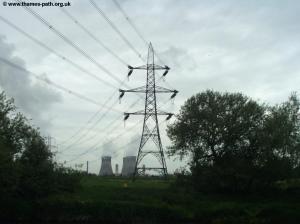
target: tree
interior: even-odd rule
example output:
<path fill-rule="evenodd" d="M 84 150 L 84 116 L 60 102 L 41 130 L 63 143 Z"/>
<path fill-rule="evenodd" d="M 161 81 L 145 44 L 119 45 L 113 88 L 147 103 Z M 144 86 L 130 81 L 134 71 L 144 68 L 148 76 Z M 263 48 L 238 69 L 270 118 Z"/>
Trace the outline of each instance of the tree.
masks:
<path fill-rule="evenodd" d="M 295 177 L 300 177 L 299 173 L 300 161 L 300 120 L 299 113 L 300 103 L 296 93 L 292 93 L 288 100 L 282 104 L 269 107 L 265 116 L 263 129 L 260 134 L 259 155 L 260 160 L 259 164 L 260 168 L 260 173 L 259 177 L 265 181 L 269 186 L 274 180 Z"/>
<path fill-rule="evenodd" d="M 22 114 L 17 112 L 12 99 L 7 99 L 3 91 L 0 95 L 0 182 L 0 192 L 3 200 L 5 196 L 20 196 L 33 199 L 48 195 L 53 192 L 61 190 L 66 190 L 71 191 L 79 184 L 79 178 L 77 174 L 69 170 L 63 168 L 55 163 L 52 158 L 52 154 L 45 142 L 38 129 L 32 127 L 27 120 Z"/>
<path fill-rule="evenodd" d="M 20 157 L 17 161 L 19 166 L 20 172 L 20 186 L 18 190 L 21 195 L 30 198 L 37 198 L 43 196 L 49 195 L 54 189 L 53 185 L 54 167 L 55 165 L 52 159 L 52 154 L 49 149 L 44 140 L 38 131 L 34 129 L 30 129 L 28 132 L 28 137 L 25 139 L 24 144 L 25 149 L 22 153 Z"/>
<path fill-rule="evenodd" d="M 11 99 L 7 99 L 3 91 L 0 95 L 0 178 L 1 182 L 0 187 L 0 191 L 4 196 L 15 191 L 17 187 L 17 173 L 16 158 L 19 153 L 24 149 L 23 144 L 23 140 L 26 135 L 26 130 L 28 129 L 28 125 L 26 123 L 26 119 L 19 113 L 15 113 L 16 109 L 13 103 L 14 101 Z"/>
<path fill-rule="evenodd" d="M 286 171 L 291 169 L 291 160 L 295 161 L 293 167 L 299 166 L 299 149 L 299 121 L 297 115 L 299 108 L 299 102 L 294 95 L 290 101 L 280 106 L 271 107 L 261 104 L 240 93 L 221 93 L 208 90 L 188 99 L 182 107 L 176 121 L 168 127 L 167 133 L 173 143 L 169 150 L 169 155 L 191 156 L 190 167 L 193 179 L 197 187 L 205 187 L 222 189 L 234 191 L 243 191 L 260 186 L 266 186 L 285 176 L 278 173 L 274 175 L 269 175 L 272 168 L 281 167 Z M 278 126 L 278 119 L 281 123 L 281 127 Z"/>

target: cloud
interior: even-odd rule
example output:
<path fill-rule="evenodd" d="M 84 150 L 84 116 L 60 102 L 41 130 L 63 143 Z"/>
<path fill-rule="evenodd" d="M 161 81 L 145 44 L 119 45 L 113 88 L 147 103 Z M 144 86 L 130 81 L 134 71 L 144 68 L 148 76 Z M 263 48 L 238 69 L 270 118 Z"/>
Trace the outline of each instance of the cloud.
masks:
<path fill-rule="evenodd" d="M 50 122 L 45 114 L 50 108 L 54 103 L 61 101 L 61 95 L 49 88 L 46 84 L 38 82 L 37 80 L 32 79 L 31 75 L 23 71 L 18 70 L 4 63 L 0 63 L 0 85 L 1 89 L 5 91 L 8 96 L 14 98 L 16 106 L 26 115 L 30 118 L 33 118 L 33 122 L 38 126 L 42 128 L 47 128 L 50 124 Z M 2 36 L 0 36 L 0 56 L 26 69 L 25 61 L 20 58 L 13 55 L 15 49 L 13 45 L 5 42 L 5 38 Z M 42 74 L 41 76 L 46 76 L 46 74 Z"/>
<path fill-rule="evenodd" d="M 139 134 L 137 134 L 132 137 L 131 136 L 130 143 L 125 147 L 124 151 L 125 149 L 124 154 L 124 156 L 136 156 L 138 151 L 139 143 L 139 139 L 140 141 L 141 135 Z"/>
<path fill-rule="evenodd" d="M 170 46 L 169 48 L 161 52 L 158 57 L 160 58 L 160 56 L 162 57 L 161 60 L 166 63 L 169 67 L 174 68 L 175 68 L 178 70 L 191 70 L 189 71 L 195 70 L 197 66 L 196 63 L 196 62 L 193 57 L 191 57 L 187 50 L 174 46 Z M 158 62 L 159 63 L 160 63 L 159 59 Z"/>
<path fill-rule="evenodd" d="M 109 142 L 105 143 L 103 146 L 102 156 L 112 156 L 114 152 L 115 148 L 114 142 L 113 144 L 110 140 Z"/>

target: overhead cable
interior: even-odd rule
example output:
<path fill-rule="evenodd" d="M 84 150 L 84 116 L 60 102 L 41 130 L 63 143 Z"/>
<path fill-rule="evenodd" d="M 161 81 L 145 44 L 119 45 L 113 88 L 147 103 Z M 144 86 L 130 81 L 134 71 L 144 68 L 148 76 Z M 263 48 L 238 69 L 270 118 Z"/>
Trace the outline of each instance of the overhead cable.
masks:
<path fill-rule="evenodd" d="M 117 0 L 113 0 L 114 3 L 117 7 L 121 13 L 127 21 L 132 28 L 144 43 L 147 47 L 149 43 L 139 30 L 132 20 L 121 6 L 118 2 Z M 164 64 L 164 63 L 160 57 L 156 52 L 155 50 L 154 52 L 155 56 L 157 57 L 160 62 L 160 63 Z"/>
<path fill-rule="evenodd" d="M 93 151 L 95 151 L 102 148 L 102 147 L 108 143 L 110 143 L 117 139 L 118 139 L 122 136 L 128 133 L 128 131 L 133 129 L 137 127 L 136 126 L 140 124 L 140 122 L 137 122 L 137 123 L 123 132 L 119 134 L 113 138 L 108 142 L 103 143 L 100 147 L 96 148 L 97 145 L 99 145 L 100 141 L 99 141 L 91 147 L 86 150 L 82 153 L 78 155 L 74 158 L 66 162 L 71 162 L 76 160 L 81 157 Z M 101 140 L 102 142 L 102 139 Z"/>
<path fill-rule="evenodd" d="M 14 68 L 24 72 L 30 74 L 38 80 L 43 82 L 56 88 L 71 95 L 76 96 L 76 97 L 91 103 L 97 105 L 97 106 L 101 105 L 102 107 L 106 107 L 105 105 L 101 103 L 87 97 L 79 93 L 69 89 L 52 81 L 45 77 L 42 77 L 20 66 L 7 60 L 4 58 L 0 57 L 0 61 Z M 112 110 L 118 112 L 122 112 L 119 110 L 111 108 Z"/>
<path fill-rule="evenodd" d="M 109 48 L 98 38 L 91 32 L 81 23 L 80 23 L 78 19 L 77 19 L 73 16 L 66 10 L 62 7 L 61 9 L 66 16 L 68 17 L 79 27 L 89 36 L 97 43 L 106 50 L 112 55 L 121 63 L 126 66 L 127 66 L 127 63 L 114 52 Z"/>
<path fill-rule="evenodd" d="M 135 53 L 144 63 L 145 61 L 142 57 L 142 56 L 135 48 L 125 36 L 117 27 L 108 17 L 103 10 L 101 10 L 99 6 L 92 0 L 90 0 L 90 2 L 93 6 L 98 12 L 107 22 L 113 29 L 121 38 Z"/>
<path fill-rule="evenodd" d="M 58 57 L 65 61 L 77 69 L 86 74 L 101 82 L 102 83 L 115 89 L 119 89 L 116 86 L 105 80 L 87 70 L 75 63 L 71 60 L 69 59 L 65 56 L 59 53 L 52 48 L 48 47 L 48 46 L 31 35 L 27 33 L 23 30 L 11 22 L 0 15 L 0 20 L 1 20 L 8 25 L 31 40 L 48 51 L 52 53 Z"/>
<path fill-rule="evenodd" d="M 31 7 L 23 6 L 25 10 L 29 12 L 31 14 L 42 23 L 46 26 L 53 32 L 68 44 L 86 58 L 101 70 L 111 77 L 113 79 L 122 85 L 123 85 L 125 81 L 120 80 L 117 76 L 112 73 L 107 69 L 96 61 L 93 57 L 87 54 L 87 52 L 82 49 L 81 49 L 79 45 L 73 42 L 63 34 L 59 31 L 52 25 L 35 11 L 30 8 Z M 15 0 L 17 1 L 21 4 L 21 0 Z"/>
<path fill-rule="evenodd" d="M 89 118 L 87 122 L 82 125 L 74 134 L 67 139 L 61 142 L 59 145 L 64 145 L 64 144 L 72 139 L 82 132 L 84 130 L 86 130 L 84 128 L 89 125 L 92 121 L 93 120 L 102 112 L 103 108 L 104 107 L 100 107 L 99 110 L 95 111 L 97 112 L 95 113 Z M 104 104 L 106 105 L 115 95 L 118 92 L 114 92 L 106 101 Z M 106 109 L 108 110 L 103 114 L 106 114 L 104 115 L 105 117 L 109 110 L 110 109 Z M 110 107 L 109 108 L 114 107 L 112 106 Z M 114 105 L 117 103 L 112 104 Z M 99 120 L 98 121 L 99 123 Z"/>
<path fill-rule="evenodd" d="M 97 121 L 96 123 L 95 123 L 83 134 L 72 143 L 70 144 L 61 151 L 64 152 L 69 149 L 76 144 L 79 144 L 82 139 L 86 136 L 88 135 L 88 134 L 96 124 L 100 122 L 107 114 L 110 109 L 114 107 L 113 106 L 119 102 L 118 101 L 114 102 L 108 109 L 107 107 L 107 111 L 103 114 L 102 115 Z"/>

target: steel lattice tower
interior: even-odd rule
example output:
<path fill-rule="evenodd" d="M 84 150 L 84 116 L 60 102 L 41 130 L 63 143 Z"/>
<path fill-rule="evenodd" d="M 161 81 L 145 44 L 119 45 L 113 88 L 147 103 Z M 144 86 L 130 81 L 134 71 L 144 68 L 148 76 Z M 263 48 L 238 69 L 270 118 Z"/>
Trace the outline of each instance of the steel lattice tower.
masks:
<path fill-rule="evenodd" d="M 156 85 L 155 72 L 157 70 L 164 70 L 163 77 L 167 74 L 170 68 L 167 66 L 162 66 L 154 64 L 154 51 L 151 43 L 150 42 L 148 50 L 147 64 L 137 67 L 128 66 L 129 70 L 128 77 L 132 74 L 133 70 L 139 69 L 142 70 L 146 70 L 147 74 L 147 78 L 146 85 L 144 86 L 128 90 L 120 89 L 120 98 L 124 97 L 125 92 L 130 92 L 145 93 L 145 106 L 144 110 L 139 111 L 131 113 L 125 112 L 124 115 L 124 120 L 127 120 L 130 115 L 144 115 L 144 120 L 142 134 L 135 166 L 135 169 L 133 177 L 134 178 L 138 175 L 143 173 L 147 170 L 154 170 L 158 172 L 165 177 L 167 176 L 167 168 L 162 145 L 159 129 L 158 119 L 158 115 L 167 115 L 167 120 L 171 118 L 173 114 L 165 112 L 158 110 L 157 106 L 157 102 L 156 93 L 173 93 L 170 98 L 174 98 L 178 92 L 177 90 L 173 90 L 162 87 Z M 149 154 L 153 155 L 159 160 L 160 167 L 140 167 L 140 164 L 143 158 Z M 155 144 L 156 149 L 147 150 L 143 148 L 149 139 L 152 139 Z"/>

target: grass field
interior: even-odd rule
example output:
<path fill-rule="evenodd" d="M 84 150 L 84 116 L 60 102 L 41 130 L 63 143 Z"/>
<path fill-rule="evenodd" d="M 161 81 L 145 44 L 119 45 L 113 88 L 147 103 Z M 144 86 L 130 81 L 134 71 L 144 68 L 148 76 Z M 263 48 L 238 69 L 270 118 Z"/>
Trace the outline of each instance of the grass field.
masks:
<path fill-rule="evenodd" d="M 191 223 L 196 222 L 209 223 L 300 223 L 300 203 L 298 195 L 287 196 L 282 195 L 256 196 L 238 196 L 197 193 L 187 188 L 181 188 L 175 185 L 175 179 L 170 179 L 167 181 L 156 179 L 140 179 L 133 183 L 130 179 L 114 178 L 103 178 L 95 176 L 85 176 L 81 182 L 81 186 L 77 191 L 73 193 L 53 195 L 51 198 L 43 199 L 31 206 L 19 204 L 20 216 L 27 219 L 29 214 L 31 214 L 31 219 L 47 221 L 64 222 L 68 221 L 89 222 L 148 223 Z"/>

